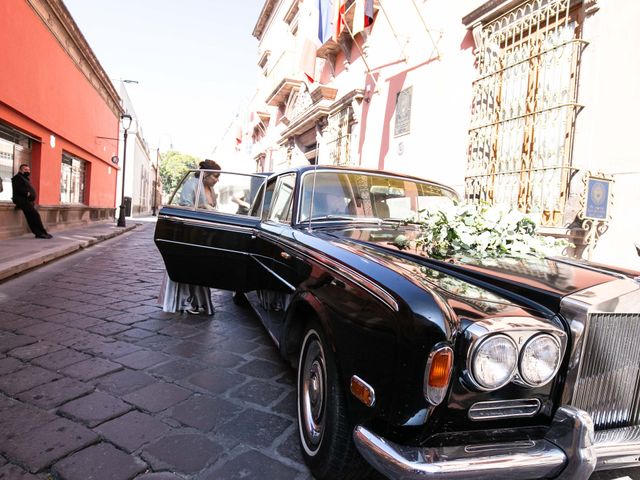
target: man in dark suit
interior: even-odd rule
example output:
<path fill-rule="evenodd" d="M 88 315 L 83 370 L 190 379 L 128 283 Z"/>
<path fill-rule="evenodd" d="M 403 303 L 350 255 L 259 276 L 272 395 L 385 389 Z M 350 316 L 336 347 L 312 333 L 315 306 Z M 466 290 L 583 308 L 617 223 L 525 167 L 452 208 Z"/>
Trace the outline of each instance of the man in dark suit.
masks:
<path fill-rule="evenodd" d="M 12 179 L 13 196 L 12 199 L 17 208 L 22 210 L 26 218 L 29 228 L 34 234 L 36 238 L 45 239 L 50 239 L 53 237 L 46 230 L 43 224 L 40 216 L 34 205 L 37 196 L 36 191 L 29 179 L 30 175 L 30 166 L 23 164 L 19 166 L 19 171 Z"/>

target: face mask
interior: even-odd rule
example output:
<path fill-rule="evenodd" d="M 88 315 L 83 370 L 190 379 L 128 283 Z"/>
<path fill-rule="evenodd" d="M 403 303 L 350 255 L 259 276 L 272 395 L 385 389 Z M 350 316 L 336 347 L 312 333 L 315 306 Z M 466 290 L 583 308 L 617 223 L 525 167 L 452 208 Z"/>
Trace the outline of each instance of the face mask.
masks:
<path fill-rule="evenodd" d="M 23 175 L 25 178 L 29 178 L 30 177 L 30 173 L 29 172 L 25 172 L 24 174 L 23 172 Z"/>

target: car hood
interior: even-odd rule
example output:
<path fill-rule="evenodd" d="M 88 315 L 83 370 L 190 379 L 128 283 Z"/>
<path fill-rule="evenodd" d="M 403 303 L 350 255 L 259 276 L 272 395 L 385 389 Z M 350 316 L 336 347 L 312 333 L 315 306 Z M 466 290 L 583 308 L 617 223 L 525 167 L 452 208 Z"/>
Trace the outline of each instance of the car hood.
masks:
<path fill-rule="evenodd" d="M 316 234 L 330 237 L 335 246 L 349 250 L 365 258 L 382 263 L 403 274 L 410 273 L 414 279 L 434 285 L 451 294 L 478 301 L 499 303 L 507 301 L 520 305 L 534 303 L 543 305 L 555 313 L 559 311 L 560 300 L 567 295 L 614 279 L 616 274 L 590 268 L 567 259 L 527 257 L 523 258 L 504 257 L 483 259 L 460 257 L 444 260 L 429 258 L 414 249 L 401 249 L 396 246 L 396 240 L 400 234 L 409 241 L 414 240 L 418 230 L 411 226 L 380 226 L 373 228 L 336 228 L 317 230 Z"/>

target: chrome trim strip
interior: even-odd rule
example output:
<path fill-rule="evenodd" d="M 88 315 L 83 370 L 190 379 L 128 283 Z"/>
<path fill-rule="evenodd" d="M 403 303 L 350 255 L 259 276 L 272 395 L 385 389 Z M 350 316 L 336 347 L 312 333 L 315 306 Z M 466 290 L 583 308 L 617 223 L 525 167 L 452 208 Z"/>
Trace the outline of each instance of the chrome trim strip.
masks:
<path fill-rule="evenodd" d="M 250 256 L 250 253 L 244 252 L 237 250 L 232 250 L 202 245 L 183 242 L 171 240 L 155 238 L 156 242 L 172 244 L 211 250 L 222 252 L 231 253 L 242 255 Z"/>
<path fill-rule="evenodd" d="M 468 412 L 468 417 L 474 421 L 479 421 L 492 420 L 506 418 L 523 418 L 535 416 L 539 411 L 541 404 L 540 400 L 536 398 L 530 398 L 526 399 L 521 399 L 497 401 L 490 401 L 478 402 L 472 405 Z"/>
<path fill-rule="evenodd" d="M 344 265 L 338 263 L 330 257 L 316 251 L 312 250 L 301 251 L 298 244 L 286 240 L 269 232 L 259 231 L 258 236 L 268 237 L 270 241 L 284 248 L 289 248 L 304 257 L 319 264 L 327 267 L 331 272 L 355 285 L 368 291 L 393 310 L 399 312 L 399 305 L 391 294 L 377 284 Z"/>
<path fill-rule="evenodd" d="M 262 267 L 270 273 L 273 277 L 277 279 L 288 288 L 292 291 L 290 292 L 295 292 L 296 288 L 295 286 L 288 282 L 283 278 L 279 275 L 272 269 L 263 263 L 259 258 L 254 255 L 252 255 L 253 260 L 254 260 Z"/>
<path fill-rule="evenodd" d="M 640 285 L 630 278 L 616 280 L 595 286 L 572 294 L 562 299 L 560 306 L 560 313 L 570 323 L 571 335 L 570 355 L 565 384 L 561 400 L 561 404 L 572 404 L 575 397 L 575 389 L 580 373 L 584 353 L 583 349 L 589 324 L 589 314 L 598 312 L 609 313 L 640 311 L 640 305 L 619 303 L 619 298 L 633 292 L 640 292 Z M 640 303 L 640 293 L 636 296 L 636 302 Z"/>
<path fill-rule="evenodd" d="M 189 218 L 161 216 L 162 218 L 173 222 L 191 226 L 222 229 L 243 233 L 252 233 L 255 227 L 250 227 L 239 225 L 217 222 L 209 220 L 202 220 Z"/>

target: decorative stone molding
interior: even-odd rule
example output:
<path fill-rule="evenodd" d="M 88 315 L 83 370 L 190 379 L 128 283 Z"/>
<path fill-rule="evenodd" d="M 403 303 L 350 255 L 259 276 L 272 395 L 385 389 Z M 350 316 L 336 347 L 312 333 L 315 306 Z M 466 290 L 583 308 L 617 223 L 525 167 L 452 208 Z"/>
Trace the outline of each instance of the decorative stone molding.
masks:
<path fill-rule="evenodd" d="M 31 7 L 51 32 L 61 46 L 94 88 L 98 92 L 115 116 L 119 117 L 123 110 L 120 104 L 120 98 L 107 75 L 69 12 L 61 0 L 26 0 Z"/>
<path fill-rule="evenodd" d="M 252 35 L 259 40 L 261 40 L 263 34 L 266 26 L 276 6 L 280 0 L 266 0 L 253 31 Z M 293 0 L 296 2 L 297 4 L 297 0 Z"/>

